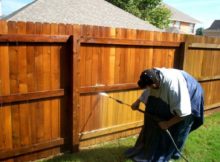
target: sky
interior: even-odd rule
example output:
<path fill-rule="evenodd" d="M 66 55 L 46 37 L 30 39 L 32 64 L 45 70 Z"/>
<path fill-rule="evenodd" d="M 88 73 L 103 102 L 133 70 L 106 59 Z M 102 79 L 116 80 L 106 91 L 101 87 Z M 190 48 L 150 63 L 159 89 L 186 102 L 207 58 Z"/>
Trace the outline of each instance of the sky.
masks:
<path fill-rule="evenodd" d="M 210 27 L 210 26 L 214 20 L 220 20 L 220 0 L 164 0 L 162 1 L 171 6 L 200 21 L 202 23 L 196 25 L 196 28 L 201 27 L 206 28 Z"/>
<path fill-rule="evenodd" d="M 6 15 L 20 8 L 29 3 L 33 1 L 34 0 L 0 0 L 2 3 L 2 12 L 5 16 Z"/>
<path fill-rule="evenodd" d="M 214 20 L 220 20 L 220 0 L 163 0 L 163 2 L 164 2 L 171 6 L 200 21 L 201 23 L 202 24 L 197 24 L 196 28 L 200 27 L 207 28 L 211 25 Z M 2 11 L 4 15 L 6 15 L 22 7 L 28 3 L 33 1 L 34 0 L 0 0 L 1 1 L 2 1 Z"/>

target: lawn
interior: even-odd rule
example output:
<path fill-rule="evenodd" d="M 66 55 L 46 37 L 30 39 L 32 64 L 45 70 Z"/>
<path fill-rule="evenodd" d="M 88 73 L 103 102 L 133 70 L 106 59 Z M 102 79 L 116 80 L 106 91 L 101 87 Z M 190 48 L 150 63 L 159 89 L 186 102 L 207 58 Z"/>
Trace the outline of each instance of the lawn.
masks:
<path fill-rule="evenodd" d="M 220 113 L 216 113 L 213 115 L 211 115 L 205 118 L 205 124 L 196 131 L 191 133 L 186 143 L 184 150 L 184 154 L 190 162 L 220 162 Z M 65 162 L 118 162 L 132 162 L 131 160 L 127 159 L 123 156 L 123 152 L 130 147 L 135 143 L 136 137 L 132 137 L 126 138 L 110 142 L 99 145 L 98 146 L 89 148 L 78 153 L 70 154 L 65 154 L 61 156 L 48 160 L 44 160 L 44 162 L 50 162 L 54 161 Z M 185 162 L 181 159 L 175 162 Z"/>

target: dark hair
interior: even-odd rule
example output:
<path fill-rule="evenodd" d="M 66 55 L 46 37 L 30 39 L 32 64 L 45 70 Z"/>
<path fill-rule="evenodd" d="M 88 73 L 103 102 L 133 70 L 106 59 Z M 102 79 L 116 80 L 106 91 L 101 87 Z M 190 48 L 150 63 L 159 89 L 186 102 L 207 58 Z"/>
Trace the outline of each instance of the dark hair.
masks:
<path fill-rule="evenodd" d="M 149 70 L 145 70 L 141 73 L 140 78 L 141 79 L 137 82 L 139 83 L 137 83 L 140 88 L 144 88 L 149 85 L 151 85 L 155 83 L 159 83 L 159 71 L 155 69 L 147 69 Z"/>

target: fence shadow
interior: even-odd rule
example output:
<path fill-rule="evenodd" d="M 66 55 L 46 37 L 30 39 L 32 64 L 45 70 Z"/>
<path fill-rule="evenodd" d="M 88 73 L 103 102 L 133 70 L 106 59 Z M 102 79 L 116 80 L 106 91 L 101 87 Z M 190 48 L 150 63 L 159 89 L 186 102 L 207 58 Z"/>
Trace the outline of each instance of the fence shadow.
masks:
<path fill-rule="evenodd" d="M 128 149 L 130 147 L 126 146 L 121 146 L 115 147 L 115 146 L 113 147 L 107 147 L 109 148 L 104 147 L 92 148 L 80 151 L 81 152 L 75 153 L 65 153 L 64 155 L 52 158 L 52 159 L 47 160 L 47 162 L 60 162 L 64 161 L 78 162 L 132 162 L 132 160 L 128 159 L 123 155 L 124 151 Z"/>

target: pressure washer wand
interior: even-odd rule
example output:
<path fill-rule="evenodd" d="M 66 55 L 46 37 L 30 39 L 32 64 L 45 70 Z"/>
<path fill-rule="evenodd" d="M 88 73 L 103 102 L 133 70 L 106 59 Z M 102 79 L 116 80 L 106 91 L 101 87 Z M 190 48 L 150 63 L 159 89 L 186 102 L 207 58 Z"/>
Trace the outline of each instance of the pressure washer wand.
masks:
<path fill-rule="evenodd" d="M 105 96 L 109 98 L 114 100 L 120 104 L 125 105 L 129 107 L 131 107 L 131 105 L 124 102 L 120 100 L 108 95 L 107 93 L 102 92 L 98 94 L 101 94 L 99 95 Z M 140 109 L 138 109 L 136 110 L 142 113 L 144 113 L 144 111 Z"/>

